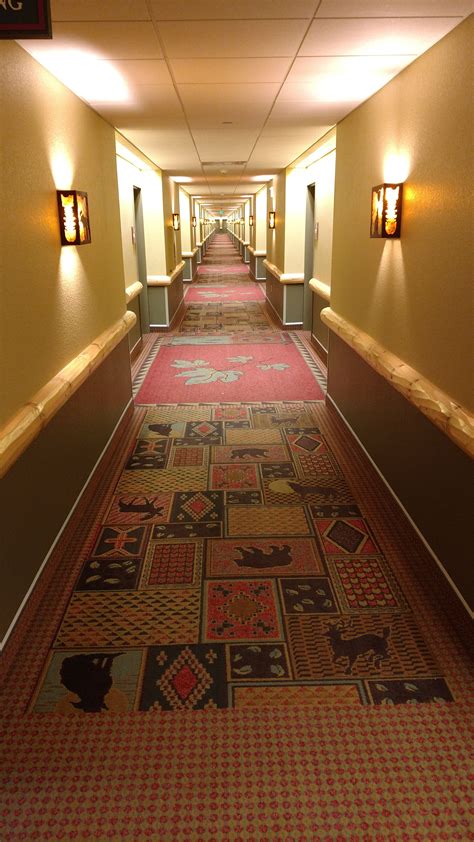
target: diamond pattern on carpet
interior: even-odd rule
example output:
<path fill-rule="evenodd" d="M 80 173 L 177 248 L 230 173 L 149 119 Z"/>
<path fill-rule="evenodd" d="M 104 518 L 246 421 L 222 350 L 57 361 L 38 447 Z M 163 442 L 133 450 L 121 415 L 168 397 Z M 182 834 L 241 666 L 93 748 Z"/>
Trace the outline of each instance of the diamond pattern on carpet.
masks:
<path fill-rule="evenodd" d="M 333 704 L 406 704 L 412 698 L 422 703 L 435 697 L 448 701 L 453 697 L 435 653 L 417 625 L 416 616 L 368 521 L 349 490 L 335 452 L 317 422 L 317 402 L 200 405 L 151 408 L 142 414 L 136 434 L 138 444 L 128 446 L 127 454 L 158 453 L 161 460 L 152 467 L 134 467 L 128 456 L 93 531 L 95 538 L 85 548 L 75 588 L 59 627 L 44 672 L 32 697 L 33 710 L 65 711 L 170 710 L 235 707 L 285 705 L 282 681 L 289 690 L 288 698 L 310 707 Z M 311 475 L 301 455 L 329 459 L 334 472 Z M 142 449 L 143 442 L 158 446 Z"/>

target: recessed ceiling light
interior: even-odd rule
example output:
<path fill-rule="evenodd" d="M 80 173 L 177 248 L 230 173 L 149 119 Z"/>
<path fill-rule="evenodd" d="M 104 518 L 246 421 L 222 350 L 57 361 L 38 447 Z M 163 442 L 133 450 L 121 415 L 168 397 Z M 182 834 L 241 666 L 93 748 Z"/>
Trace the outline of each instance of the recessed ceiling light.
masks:
<path fill-rule="evenodd" d="M 226 174 L 228 171 L 225 169 L 221 169 L 220 172 L 220 174 Z"/>

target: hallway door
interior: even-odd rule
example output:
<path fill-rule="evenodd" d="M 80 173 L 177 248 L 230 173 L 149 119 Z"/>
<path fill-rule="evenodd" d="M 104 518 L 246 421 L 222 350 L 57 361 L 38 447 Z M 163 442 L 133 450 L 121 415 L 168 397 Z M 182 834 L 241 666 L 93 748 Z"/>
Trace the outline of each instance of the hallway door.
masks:
<path fill-rule="evenodd" d="M 312 326 L 312 293 L 309 284 L 309 280 L 313 277 L 314 267 L 315 218 L 315 182 L 307 187 L 306 209 L 305 240 L 304 288 L 303 313 L 303 326 L 304 330 L 311 330 Z"/>

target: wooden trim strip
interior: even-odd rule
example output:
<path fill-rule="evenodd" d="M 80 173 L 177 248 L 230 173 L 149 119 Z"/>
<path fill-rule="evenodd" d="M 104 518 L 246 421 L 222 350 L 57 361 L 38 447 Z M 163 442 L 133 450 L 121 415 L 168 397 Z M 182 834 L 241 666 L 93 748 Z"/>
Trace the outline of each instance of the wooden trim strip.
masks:
<path fill-rule="evenodd" d="M 136 314 L 127 310 L 123 317 L 101 334 L 44 386 L 23 406 L 12 416 L 0 430 L 0 477 L 4 476 L 14 463 L 79 387 L 93 372 L 131 329 L 136 321 Z"/>
<path fill-rule="evenodd" d="M 147 275 L 147 285 L 150 287 L 161 287 L 170 286 L 178 276 L 183 270 L 185 265 L 185 261 L 180 261 L 170 275 Z"/>
<path fill-rule="evenodd" d="M 386 349 L 370 336 L 360 330 L 329 308 L 324 308 L 320 315 L 323 322 L 355 351 L 375 370 L 443 432 L 458 446 L 471 456 L 474 456 L 474 415 L 467 409 L 425 378 L 417 371 Z"/>
<path fill-rule="evenodd" d="M 313 293 L 317 294 L 319 296 L 329 303 L 330 301 L 330 286 L 315 278 L 311 278 L 309 282 L 309 286 Z"/>
<path fill-rule="evenodd" d="M 283 284 L 302 284 L 304 281 L 304 273 L 283 273 L 279 270 L 277 266 L 271 263 L 267 259 L 263 259 L 263 264 L 278 281 Z"/>
<path fill-rule="evenodd" d="M 143 289 L 143 284 L 138 281 L 125 288 L 126 298 L 126 303 L 128 304 L 141 293 Z"/>

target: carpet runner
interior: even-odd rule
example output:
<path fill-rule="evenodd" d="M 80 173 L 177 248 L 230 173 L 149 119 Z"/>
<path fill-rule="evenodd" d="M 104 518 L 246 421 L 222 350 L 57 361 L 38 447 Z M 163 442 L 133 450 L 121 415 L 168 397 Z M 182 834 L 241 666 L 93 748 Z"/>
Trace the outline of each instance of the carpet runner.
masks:
<path fill-rule="evenodd" d="M 135 369 L 138 400 L 132 419 L 105 456 L 58 543 L 0 661 L 3 741 L 1 839 L 155 839 L 165 842 L 312 842 L 316 840 L 470 840 L 469 793 L 470 662 L 444 611 L 453 601 L 417 536 L 412 532 L 380 479 L 323 398 L 324 376 L 304 336 L 265 328 L 257 333 L 248 330 L 148 337 Z M 223 360 L 246 373 L 247 393 L 237 399 L 205 398 L 206 383 L 185 384 L 204 364 L 221 373 Z M 279 377 L 287 370 L 270 368 L 273 394 L 253 395 L 252 384 L 266 365 L 276 365 L 284 353 L 286 364 L 297 366 L 296 397 L 275 397 Z M 166 359 L 179 375 L 172 402 L 156 396 L 161 373 L 166 382 Z M 208 253 L 227 240 L 226 234 L 216 234 Z M 307 394 L 308 383 L 319 390 L 316 398 Z M 148 388 L 154 400 L 140 406 Z"/>

